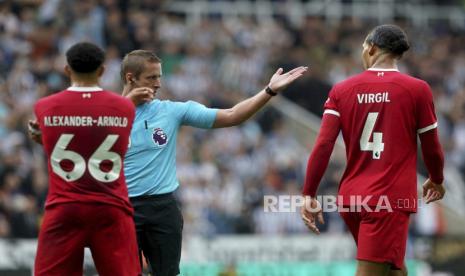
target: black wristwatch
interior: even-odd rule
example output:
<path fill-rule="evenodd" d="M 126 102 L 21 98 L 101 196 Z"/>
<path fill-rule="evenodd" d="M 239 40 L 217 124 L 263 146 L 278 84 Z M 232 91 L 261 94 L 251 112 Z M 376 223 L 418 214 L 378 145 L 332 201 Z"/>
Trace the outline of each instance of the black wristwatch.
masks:
<path fill-rule="evenodd" d="M 278 94 L 272 90 L 268 85 L 265 90 L 265 92 L 271 96 L 275 96 Z"/>

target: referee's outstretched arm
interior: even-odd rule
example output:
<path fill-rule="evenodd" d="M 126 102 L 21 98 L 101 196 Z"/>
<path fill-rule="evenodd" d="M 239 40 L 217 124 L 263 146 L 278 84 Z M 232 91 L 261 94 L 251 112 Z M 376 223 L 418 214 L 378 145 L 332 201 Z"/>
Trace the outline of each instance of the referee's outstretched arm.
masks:
<path fill-rule="evenodd" d="M 240 102 L 233 107 L 228 109 L 219 109 L 213 126 L 215 128 L 228 127 L 240 124 L 248 119 L 267 103 L 271 98 L 273 96 L 280 92 L 295 80 L 302 76 L 309 68 L 301 66 L 283 74 L 282 75 L 283 69 L 279 68 L 270 80 L 270 81 L 266 88 L 262 90 L 254 96 Z"/>

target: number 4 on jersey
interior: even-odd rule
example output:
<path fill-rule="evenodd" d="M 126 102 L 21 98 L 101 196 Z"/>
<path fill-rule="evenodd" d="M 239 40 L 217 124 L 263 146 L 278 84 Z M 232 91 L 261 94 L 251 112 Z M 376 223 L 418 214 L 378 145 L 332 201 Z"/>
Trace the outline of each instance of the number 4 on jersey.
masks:
<path fill-rule="evenodd" d="M 372 151 L 372 159 L 380 159 L 382 150 L 384 152 L 384 144 L 382 140 L 383 136 L 383 132 L 373 132 L 374 126 L 376 122 L 379 112 L 370 112 L 366 120 L 362 133 L 360 140 L 360 147 L 362 151 Z M 372 133 L 373 133 L 373 142 L 370 142 L 369 140 Z"/>

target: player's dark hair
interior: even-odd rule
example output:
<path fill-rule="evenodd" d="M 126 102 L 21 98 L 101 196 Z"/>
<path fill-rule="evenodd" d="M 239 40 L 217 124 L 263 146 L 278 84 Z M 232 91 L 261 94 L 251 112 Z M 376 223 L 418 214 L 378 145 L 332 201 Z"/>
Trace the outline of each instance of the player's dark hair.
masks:
<path fill-rule="evenodd" d="M 410 48 L 406 33 L 399 27 L 394 25 L 381 25 L 374 28 L 368 35 L 365 42 L 373 44 L 384 50 L 389 52 L 399 57 L 406 51 Z"/>
<path fill-rule="evenodd" d="M 97 46 L 91 43 L 87 42 L 81 42 L 74 45 L 67 50 L 66 54 L 67 62 L 73 71 L 77 73 L 90 73 L 94 72 L 103 64 L 105 57 L 104 51 Z"/>
<path fill-rule="evenodd" d="M 127 54 L 126 54 L 122 61 L 120 74 L 124 85 L 126 82 L 125 76 L 129 71 L 133 74 L 135 78 L 138 78 L 143 71 L 144 70 L 145 62 L 157 63 L 161 63 L 161 59 L 151 51 L 143 50 L 135 50 Z"/>

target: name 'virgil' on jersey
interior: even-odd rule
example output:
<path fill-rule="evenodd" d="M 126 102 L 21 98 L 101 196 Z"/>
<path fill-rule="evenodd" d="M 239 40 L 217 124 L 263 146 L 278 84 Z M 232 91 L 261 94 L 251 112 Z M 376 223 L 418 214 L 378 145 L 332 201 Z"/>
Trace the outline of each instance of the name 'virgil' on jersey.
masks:
<path fill-rule="evenodd" d="M 389 92 L 382 92 L 378 93 L 365 93 L 357 94 L 357 99 L 359 104 L 365 103 L 363 104 L 372 103 L 385 103 L 383 102 L 389 103 L 390 101 L 389 96 Z"/>

